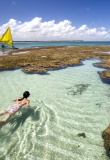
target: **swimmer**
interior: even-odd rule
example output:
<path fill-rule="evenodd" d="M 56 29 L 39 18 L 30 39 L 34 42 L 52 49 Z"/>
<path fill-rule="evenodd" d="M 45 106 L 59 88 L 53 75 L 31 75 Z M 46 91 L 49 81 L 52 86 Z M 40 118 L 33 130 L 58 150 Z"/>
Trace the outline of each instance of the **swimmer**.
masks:
<path fill-rule="evenodd" d="M 13 101 L 17 101 L 12 105 L 7 107 L 5 110 L 1 111 L 0 112 L 0 116 L 6 114 L 5 119 L 4 117 L 1 121 L 0 119 L 0 124 L 4 123 L 14 114 L 24 105 L 29 106 L 30 101 L 27 99 L 30 95 L 31 94 L 27 91 L 26 90 L 23 94 L 23 97 L 22 98 L 18 98 Z"/>

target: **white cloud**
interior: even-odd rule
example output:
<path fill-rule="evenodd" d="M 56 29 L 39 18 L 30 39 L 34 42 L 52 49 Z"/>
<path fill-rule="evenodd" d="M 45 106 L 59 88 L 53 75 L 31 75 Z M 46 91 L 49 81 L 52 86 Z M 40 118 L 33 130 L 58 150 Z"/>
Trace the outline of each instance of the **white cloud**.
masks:
<path fill-rule="evenodd" d="M 88 30 L 88 29 L 87 25 L 83 25 L 77 30 L 81 31 Z"/>
<path fill-rule="evenodd" d="M 0 26 L 0 34 L 1 36 L 10 25 L 10 27 L 12 32 L 13 40 L 45 40 L 43 41 L 50 40 L 110 40 L 110 30 L 108 30 L 104 27 L 103 26 L 98 28 L 90 28 L 86 25 L 88 24 L 84 24 L 78 28 L 77 28 L 74 26 L 72 24 L 69 20 L 65 20 L 58 23 L 55 22 L 55 20 L 47 21 L 48 22 L 43 22 L 41 17 L 35 17 L 30 21 L 22 23 L 21 21 L 18 21 L 14 19 L 10 19 L 7 23 Z"/>

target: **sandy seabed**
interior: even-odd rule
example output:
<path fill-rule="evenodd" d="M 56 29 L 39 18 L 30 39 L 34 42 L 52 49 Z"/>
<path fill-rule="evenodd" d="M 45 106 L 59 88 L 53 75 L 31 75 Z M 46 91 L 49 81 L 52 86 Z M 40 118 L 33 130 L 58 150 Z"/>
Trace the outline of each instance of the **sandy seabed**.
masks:
<path fill-rule="evenodd" d="M 69 67 L 61 70 L 57 70 L 49 71 L 45 75 L 35 74 L 26 74 L 19 69 L 11 71 L 12 70 L 2 71 L 0 73 L 0 92 L 1 90 L 0 103 L 1 109 L 6 107 L 11 104 L 12 104 L 12 100 L 21 95 L 25 90 L 29 90 L 31 94 L 30 98 L 30 108 L 27 109 L 24 107 L 12 117 L 10 119 L 6 124 L 0 126 L 0 159 L 18 160 L 21 159 L 26 160 L 24 159 L 33 160 L 35 159 L 40 160 L 51 160 L 55 159 L 72 160 L 108 160 L 105 150 L 103 146 L 103 140 L 101 136 L 102 132 L 110 122 L 110 118 L 109 114 L 110 108 L 110 100 L 109 102 L 110 94 L 109 95 L 110 86 L 102 82 L 97 72 L 105 70 L 106 69 L 94 67 L 92 63 L 98 63 L 101 61 L 98 59 L 87 59 L 89 60 L 82 61 L 83 65 L 74 67 Z"/>

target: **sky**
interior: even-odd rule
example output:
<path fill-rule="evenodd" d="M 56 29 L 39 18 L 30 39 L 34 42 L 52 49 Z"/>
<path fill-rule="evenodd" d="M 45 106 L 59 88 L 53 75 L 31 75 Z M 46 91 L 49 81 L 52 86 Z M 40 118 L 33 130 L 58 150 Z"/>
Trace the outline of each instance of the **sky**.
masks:
<path fill-rule="evenodd" d="M 71 40 L 104 41 L 110 41 L 110 0 L 0 0 L 0 35 L 2 35 L 6 30 L 9 26 L 11 28 L 12 36 L 14 41 L 34 41 L 67 40 Z"/>

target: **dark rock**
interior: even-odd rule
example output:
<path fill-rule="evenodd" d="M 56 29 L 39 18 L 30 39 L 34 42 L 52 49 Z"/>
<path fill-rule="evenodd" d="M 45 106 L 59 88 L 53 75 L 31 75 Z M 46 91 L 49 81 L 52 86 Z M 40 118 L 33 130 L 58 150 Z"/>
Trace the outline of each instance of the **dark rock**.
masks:
<path fill-rule="evenodd" d="M 110 126 L 109 124 L 108 128 L 105 129 L 102 133 L 102 137 L 104 141 L 104 147 L 106 151 L 107 156 L 109 156 L 110 158 Z"/>
<path fill-rule="evenodd" d="M 80 137 L 86 138 L 86 134 L 84 133 L 79 133 L 77 134 L 79 138 Z"/>

